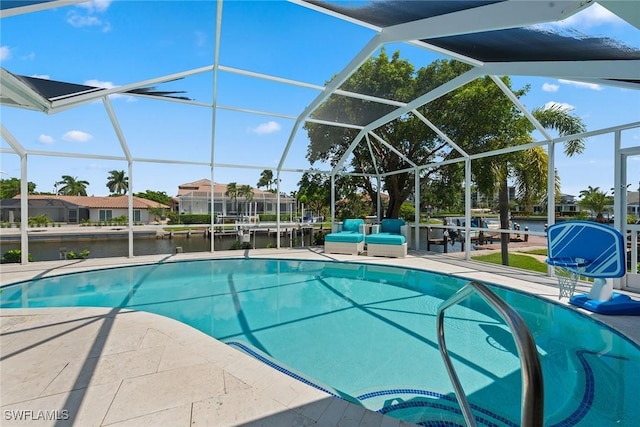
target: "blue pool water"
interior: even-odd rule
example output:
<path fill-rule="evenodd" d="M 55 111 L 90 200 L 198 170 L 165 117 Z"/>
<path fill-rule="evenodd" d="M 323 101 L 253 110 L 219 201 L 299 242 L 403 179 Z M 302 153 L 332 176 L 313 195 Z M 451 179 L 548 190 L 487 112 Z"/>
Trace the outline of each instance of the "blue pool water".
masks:
<path fill-rule="evenodd" d="M 467 283 L 448 275 L 409 269 L 351 263 L 282 260 L 228 259 L 168 263 L 100 270 L 41 279 L 3 287 L 0 299 L 1 308 L 77 306 L 123 307 L 156 313 L 184 322 L 240 350 L 293 377 L 375 411 L 428 426 L 450 426 L 465 425 L 437 346 L 436 313 L 438 305 Z M 491 285 L 491 289 L 519 312 L 532 332 L 540 354 L 545 386 L 545 426 L 575 426 L 637 425 L 640 415 L 636 386 L 640 383 L 640 348 L 611 329 L 571 309 L 522 293 Z M 446 311 L 445 328 L 448 348 L 480 426 L 517 426 L 520 422 L 521 379 L 519 359 L 511 334 L 500 318 L 477 296 Z"/>

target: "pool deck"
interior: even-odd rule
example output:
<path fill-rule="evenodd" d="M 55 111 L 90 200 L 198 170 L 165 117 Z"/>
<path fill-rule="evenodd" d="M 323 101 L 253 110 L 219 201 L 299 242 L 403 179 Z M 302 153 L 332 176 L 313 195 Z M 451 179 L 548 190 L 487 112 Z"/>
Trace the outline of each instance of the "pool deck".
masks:
<path fill-rule="evenodd" d="M 2 426 L 162 426 L 226 426 L 249 425 L 280 426 L 408 426 L 412 424 L 376 413 L 334 397 L 290 377 L 182 323 L 154 314 L 129 310 L 97 308 L 49 308 L 45 309 L 1 309 L 0 314 L 0 405 Z M 2 264 L 1 284 L 66 273 L 116 266 L 210 258 L 267 258 L 353 261 L 424 269 L 503 285 L 523 290 L 558 302 L 557 279 L 535 273 L 465 260 L 458 255 L 447 256 L 413 252 L 403 259 L 324 254 L 320 248 L 231 251 L 206 253 L 38 262 L 22 265 Z M 624 316 L 603 316 L 582 311 L 616 328 L 640 345 L 640 317 Z M 586 292 L 589 288 L 579 284 L 575 292 Z"/>

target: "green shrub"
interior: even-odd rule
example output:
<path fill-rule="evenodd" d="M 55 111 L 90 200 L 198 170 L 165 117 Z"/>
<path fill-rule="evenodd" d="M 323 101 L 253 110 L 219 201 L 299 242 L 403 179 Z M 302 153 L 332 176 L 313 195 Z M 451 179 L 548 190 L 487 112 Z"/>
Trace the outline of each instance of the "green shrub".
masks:
<path fill-rule="evenodd" d="M 47 214 L 42 214 L 42 215 L 31 217 L 28 218 L 28 225 L 31 226 L 48 226 L 48 224 L 53 221 L 45 215 Z"/>
<path fill-rule="evenodd" d="M 77 259 L 85 259 L 89 257 L 90 252 L 88 249 L 84 249 L 82 252 L 78 253 L 71 251 L 67 252 L 66 257 L 66 259 L 70 260 Z"/>
<path fill-rule="evenodd" d="M 406 202 L 401 205 L 401 206 L 399 214 L 399 217 L 403 219 L 408 222 L 413 222 L 415 219 L 415 208 L 413 204 Z"/>
<path fill-rule="evenodd" d="M 111 219 L 112 223 L 112 225 L 127 225 L 128 223 L 128 216 L 126 215 L 122 215 Z"/>
<path fill-rule="evenodd" d="M 325 241 L 325 234 L 321 231 L 317 231 L 319 232 L 315 232 L 313 236 L 313 245 L 318 246 L 324 245 Z"/>
<path fill-rule="evenodd" d="M 3 254 L 1 261 L 3 263 L 20 263 L 21 261 L 21 250 L 19 249 L 8 250 L 5 254 Z M 28 261 L 33 263 L 33 259 L 31 254 L 29 252 L 28 257 Z"/>
<path fill-rule="evenodd" d="M 167 213 L 168 223 L 173 225 L 178 224 L 211 224 L 211 214 L 178 214 L 174 212 Z M 215 221 L 216 216 L 214 216 Z"/>
<path fill-rule="evenodd" d="M 271 222 L 276 222 L 277 220 L 277 215 L 275 214 L 261 214 L 259 215 L 259 219 L 260 221 Z M 292 215 L 290 214 L 281 214 L 280 217 L 280 221 L 287 222 L 291 221 L 292 219 Z"/>
<path fill-rule="evenodd" d="M 251 249 L 251 244 L 247 242 L 244 242 L 244 243 L 238 240 L 237 240 L 233 242 L 230 248 L 230 250 L 236 250 L 247 249 Z"/>

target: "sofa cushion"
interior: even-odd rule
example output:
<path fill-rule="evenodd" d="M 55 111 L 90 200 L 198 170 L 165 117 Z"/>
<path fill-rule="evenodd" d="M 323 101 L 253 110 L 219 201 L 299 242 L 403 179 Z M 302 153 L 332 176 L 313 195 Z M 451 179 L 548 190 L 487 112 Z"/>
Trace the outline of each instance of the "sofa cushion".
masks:
<path fill-rule="evenodd" d="M 364 236 L 362 233 L 357 233 L 346 231 L 348 232 L 342 231 L 342 232 L 326 234 L 325 241 L 328 242 L 355 243 L 363 242 Z"/>
<path fill-rule="evenodd" d="M 362 219 L 345 219 L 343 220 L 342 231 L 345 232 L 353 232 L 357 233 L 360 232 L 360 225 L 364 225 L 364 220 Z"/>
<path fill-rule="evenodd" d="M 377 233 L 375 234 L 370 234 L 365 237 L 365 243 L 379 244 L 396 245 L 401 245 L 405 243 L 407 239 L 403 235 L 399 234 L 383 233 Z"/>
<path fill-rule="evenodd" d="M 396 234 L 401 234 L 401 228 L 405 223 L 404 219 L 394 219 L 389 218 L 381 220 L 381 232 Z"/>

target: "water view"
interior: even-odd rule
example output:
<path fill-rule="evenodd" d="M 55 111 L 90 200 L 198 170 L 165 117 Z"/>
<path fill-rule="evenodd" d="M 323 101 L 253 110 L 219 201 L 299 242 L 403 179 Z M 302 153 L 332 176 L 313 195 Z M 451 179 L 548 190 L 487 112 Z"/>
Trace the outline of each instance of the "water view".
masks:
<path fill-rule="evenodd" d="M 100 238 L 94 235 L 89 239 L 85 238 L 81 239 L 67 238 L 55 241 L 44 241 L 30 240 L 29 245 L 29 251 L 34 261 L 47 261 L 64 259 L 66 253 L 72 251 L 79 253 L 88 249 L 90 258 L 124 257 L 128 256 L 128 238 Z M 211 251 L 211 239 L 200 233 L 195 233 L 188 237 L 183 234 L 176 234 L 172 237 L 158 238 L 135 238 L 133 245 L 134 256 L 166 254 L 174 254 L 180 251 L 185 253 L 206 252 Z M 303 234 L 297 229 L 294 234 L 287 232 L 281 234 L 280 243 L 282 248 L 295 247 L 306 247 L 314 245 L 314 239 L 308 228 Z M 264 231 L 251 234 L 249 241 L 244 244 L 250 248 L 265 248 L 277 246 L 277 233 Z M 241 237 L 234 234 L 215 235 L 214 250 L 223 250 L 238 249 L 242 242 Z M 544 222 L 538 221 L 518 221 L 522 231 L 526 227 L 531 231 L 544 232 Z M 0 252 L 3 254 L 10 250 L 21 248 L 19 240 L 0 242 Z M 462 244 L 458 241 L 447 243 L 446 252 L 462 252 Z M 434 252 L 441 253 L 446 251 L 443 245 L 431 245 L 429 249 Z M 427 249 L 427 243 L 421 237 L 420 248 Z M 323 232 L 329 232 L 326 226 Z"/>

